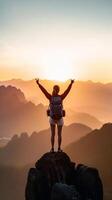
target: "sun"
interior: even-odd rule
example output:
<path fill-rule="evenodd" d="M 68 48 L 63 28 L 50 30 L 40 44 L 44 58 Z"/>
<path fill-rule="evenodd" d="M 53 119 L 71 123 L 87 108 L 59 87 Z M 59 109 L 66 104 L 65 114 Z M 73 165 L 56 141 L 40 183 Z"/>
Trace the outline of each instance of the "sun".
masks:
<path fill-rule="evenodd" d="M 44 54 L 42 63 L 44 75 L 47 79 L 51 80 L 64 81 L 73 77 L 73 70 L 71 60 L 68 55 L 64 50 L 60 52 L 59 49 L 57 51 L 49 50 L 51 51 L 46 51 L 46 53 Z"/>
<path fill-rule="evenodd" d="M 46 77 L 50 80 L 65 81 L 68 79 L 69 79 L 73 76 L 71 68 L 67 65 L 63 64 L 65 63 L 59 62 L 54 62 L 53 64 L 46 67 L 47 69 L 46 73 Z"/>
<path fill-rule="evenodd" d="M 68 79 L 70 79 L 72 74 L 71 73 L 70 68 L 66 66 L 61 63 L 55 63 L 46 67 L 46 72 L 45 76 L 50 80 L 65 81 Z"/>

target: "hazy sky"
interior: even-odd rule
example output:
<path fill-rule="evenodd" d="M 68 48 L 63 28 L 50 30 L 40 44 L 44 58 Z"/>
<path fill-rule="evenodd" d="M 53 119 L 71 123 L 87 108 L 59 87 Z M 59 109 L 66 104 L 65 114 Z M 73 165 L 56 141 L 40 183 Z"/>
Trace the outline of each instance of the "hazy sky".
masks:
<path fill-rule="evenodd" d="M 91 79 L 97 81 L 112 81 L 112 0 L 29 0 L 0 0 L 0 79 L 21 78 L 27 79 L 28 78 L 38 77 L 43 78 L 64 80 L 73 77 L 84 80 L 87 79 Z"/>

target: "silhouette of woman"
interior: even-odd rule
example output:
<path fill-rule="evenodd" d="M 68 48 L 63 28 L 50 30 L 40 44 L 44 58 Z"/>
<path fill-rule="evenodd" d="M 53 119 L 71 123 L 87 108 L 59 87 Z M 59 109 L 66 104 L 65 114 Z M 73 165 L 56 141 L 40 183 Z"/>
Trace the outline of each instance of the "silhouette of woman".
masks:
<path fill-rule="evenodd" d="M 51 130 L 51 152 L 54 152 L 55 133 L 56 126 L 57 124 L 58 132 L 58 151 L 61 152 L 62 150 L 61 151 L 62 135 L 62 128 L 64 124 L 63 117 L 64 115 L 62 103 L 63 101 L 70 91 L 73 83 L 74 83 L 74 80 L 71 80 L 71 82 L 68 87 L 64 92 L 63 94 L 59 95 L 60 87 L 58 85 L 54 85 L 53 88 L 53 90 L 52 95 L 48 93 L 46 89 L 39 83 L 39 79 L 35 79 L 37 84 L 46 97 L 48 99 L 50 103 L 49 106 L 50 104 L 49 115 L 49 119 Z M 56 112 L 57 114 L 56 116 L 56 113 L 54 118 L 53 112 Z"/>

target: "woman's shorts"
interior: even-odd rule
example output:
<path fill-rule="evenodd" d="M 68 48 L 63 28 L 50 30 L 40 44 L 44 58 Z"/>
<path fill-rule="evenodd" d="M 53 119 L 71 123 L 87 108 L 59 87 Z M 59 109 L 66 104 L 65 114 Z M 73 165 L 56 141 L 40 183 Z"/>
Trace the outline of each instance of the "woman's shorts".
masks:
<path fill-rule="evenodd" d="M 64 121 L 63 118 L 58 119 L 60 120 L 55 120 L 50 117 L 49 120 L 50 124 L 52 125 L 63 126 L 64 125 Z"/>

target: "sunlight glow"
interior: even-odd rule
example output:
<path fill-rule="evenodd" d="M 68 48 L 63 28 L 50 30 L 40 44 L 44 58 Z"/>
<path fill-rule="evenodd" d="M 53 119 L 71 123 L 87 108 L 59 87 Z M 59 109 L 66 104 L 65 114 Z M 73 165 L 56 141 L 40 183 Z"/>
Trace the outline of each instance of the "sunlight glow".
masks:
<path fill-rule="evenodd" d="M 72 78 L 73 75 L 72 64 L 71 62 L 73 61 L 70 56 L 68 52 L 67 52 L 63 49 L 45 49 L 43 53 L 42 52 L 43 57 L 42 55 L 41 65 L 43 66 L 43 69 L 45 76 L 46 77 L 51 80 L 65 81 L 66 80 Z"/>
<path fill-rule="evenodd" d="M 53 42 L 48 45 L 42 43 L 38 46 L 37 44 L 16 44 L 12 46 L 8 44 L 4 45 L 0 57 L 0 68 L 1 74 L 0 79 L 8 79 L 15 77 L 15 78 L 32 79 L 37 77 L 43 79 L 55 80 L 60 81 L 65 81 L 72 78 L 77 80 L 81 79 L 82 80 L 99 80 L 104 81 L 111 80 L 112 62 L 111 55 L 110 40 L 103 41 L 99 39 L 99 40 L 90 38 L 86 40 L 78 38 L 80 39 L 74 40 L 74 44 L 66 44 L 62 43 L 57 41 Z M 105 73 L 105 65 L 107 70 Z M 104 44 L 105 48 L 102 48 Z M 96 69 L 97 71 L 99 73 L 96 73 Z M 106 76 L 105 78 L 105 74 L 107 74 Z"/>

